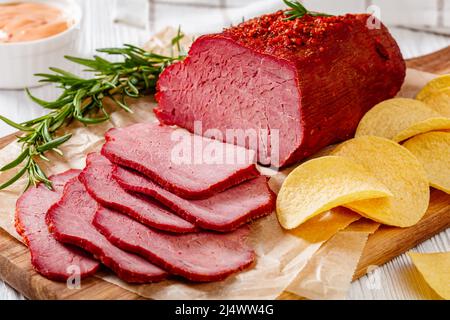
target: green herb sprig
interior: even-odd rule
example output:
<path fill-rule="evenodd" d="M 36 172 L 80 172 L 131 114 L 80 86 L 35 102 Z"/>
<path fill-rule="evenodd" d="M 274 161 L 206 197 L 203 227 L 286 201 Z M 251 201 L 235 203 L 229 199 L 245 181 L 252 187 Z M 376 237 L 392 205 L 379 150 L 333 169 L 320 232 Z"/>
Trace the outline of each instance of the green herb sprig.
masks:
<path fill-rule="evenodd" d="M 300 2 L 296 1 L 283 0 L 284 3 L 291 9 L 286 11 L 285 14 L 287 16 L 284 20 L 291 20 L 299 18 L 301 18 L 306 15 L 315 16 L 331 16 L 331 15 L 323 13 L 311 11 L 308 11 Z"/>
<path fill-rule="evenodd" d="M 119 107 L 131 113 L 131 107 L 126 103 L 125 97 L 138 98 L 145 92 L 154 91 L 159 76 L 165 67 L 184 58 L 181 54 L 175 57 L 156 54 L 126 43 L 122 48 L 109 48 L 96 50 L 109 55 L 119 55 L 123 57 L 123 62 L 113 62 L 99 56 L 95 56 L 91 59 L 87 59 L 67 56 L 66 59 L 88 68 L 84 71 L 92 72 L 95 76 L 86 79 L 61 69 L 51 68 L 52 74 L 36 74 L 41 77 L 41 82 L 53 83 L 63 91 L 55 101 L 44 101 L 32 95 L 29 90 L 25 90 L 31 100 L 51 112 L 41 117 L 21 123 L 14 122 L 0 115 L 0 120 L 24 133 L 17 138 L 22 147 L 20 155 L 13 161 L 0 168 L 0 171 L 7 171 L 23 164 L 22 168 L 9 180 L 0 186 L 0 190 L 9 187 L 24 175 L 28 174 L 28 183 L 26 188 L 42 183 L 52 190 L 52 184 L 45 173 L 36 160 L 51 161 L 46 157 L 46 153 L 52 151 L 62 155 L 59 147 L 71 138 L 72 134 L 58 135 L 58 130 L 73 121 L 77 121 L 86 125 L 92 125 L 108 121 L 110 116 L 104 106 L 104 99 L 109 98 Z M 172 41 L 172 45 L 180 51 L 180 40 L 184 37 L 179 29 L 178 34 Z"/>

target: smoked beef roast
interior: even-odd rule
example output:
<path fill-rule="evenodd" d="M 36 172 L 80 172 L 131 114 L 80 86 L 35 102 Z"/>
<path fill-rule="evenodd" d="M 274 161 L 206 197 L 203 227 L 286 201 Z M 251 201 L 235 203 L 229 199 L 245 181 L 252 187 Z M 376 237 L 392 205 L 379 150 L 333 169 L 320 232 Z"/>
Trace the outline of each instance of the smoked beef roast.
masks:
<path fill-rule="evenodd" d="M 397 44 L 384 25 L 375 23 L 369 15 L 321 16 L 315 17 L 307 15 L 288 21 L 282 11 L 253 19 L 225 30 L 221 33 L 202 36 L 194 42 L 186 59 L 165 69 L 158 80 L 156 98 L 159 104 L 154 112 L 163 124 L 180 126 L 198 134 L 245 146 L 258 151 L 258 159 L 261 164 L 282 167 L 296 162 L 314 153 L 325 146 L 351 137 L 363 115 L 380 101 L 393 97 L 399 90 L 405 78 L 405 64 Z"/>

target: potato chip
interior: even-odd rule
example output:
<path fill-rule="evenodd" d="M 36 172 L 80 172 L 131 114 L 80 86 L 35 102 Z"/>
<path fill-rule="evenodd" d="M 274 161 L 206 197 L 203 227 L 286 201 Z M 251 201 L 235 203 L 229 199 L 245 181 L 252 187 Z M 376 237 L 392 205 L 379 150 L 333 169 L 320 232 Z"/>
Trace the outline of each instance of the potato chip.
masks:
<path fill-rule="evenodd" d="M 363 166 L 392 192 L 393 196 L 383 198 L 358 201 L 343 205 L 346 207 L 366 217 L 381 223 L 402 227 L 407 227 L 416 224 L 424 215 L 428 207 L 430 194 L 426 173 L 420 162 L 405 148 L 392 141 L 383 138 L 371 136 L 365 136 L 349 140 L 341 144 L 333 151 L 333 155 L 347 157 Z"/>
<path fill-rule="evenodd" d="M 359 124 L 355 135 L 356 137 L 365 136 L 377 136 L 382 137 L 399 142 L 421 133 L 438 130 L 450 129 L 450 119 L 443 116 L 422 102 L 417 100 L 404 98 L 394 98 L 382 102 L 377 105 L 367 112 Z"/>
<path fill-rule="evenodd" d="M 439 93 L 443 91 L 443 90 L 450 89 L 450 74 L 446 74 L 435 78 L 427 83 L 418 94 L 417 93 L 416 99 L 421 100 Z"/>
<path fill-rule="evenodd" d="M 405 141 L 410 138 L 420 134 L 429 132 L 442 130 L 443 131 L 450 129 L 450 118 L 440 117 L 442 118 L 434 118 L 430 119 L 420 122 L 397 134 L 397 135 L 393 140 L 397 142 Z"/>
<path fill-rule="evenodd" d="M 299 166 L 289 174 L 282 186 L 277 198 L 277 213 L 280 224 L 287 229 L 291 229 L 295 228 L 307 220 L 321 213 L 340 205 L 358 200 L 385 197 L 393 194 L 384 185 L 359 164 L 347 158 L 335 156 L 328 156 L 311 160 L 304 163 Z"/>
<path fill-rule="evenodd" d="M 408 253 L 414 264 L 425 280 L 429 285 L 438 295 L 447 300 L 450 300 L 450 252 L 440 253 L 430 253 L 424 254 L 412 252 Z"/>
<path fill-rule="evenodd" d="M 420 100 L 424 102 L 431 108 L 442 115 L 448 118 L 450 118 L 450 86 L 448 89 L 444 90 L 429 96 L 427 96 L 421 99 Z"/>
<path fill-rule="evenodd" d="M 450 132 L 430 132 L 416 136 L 404 143 L 404 146 L 419 159 L 426 171 L 430 185 L 435 188 L 450 194 Z"/>

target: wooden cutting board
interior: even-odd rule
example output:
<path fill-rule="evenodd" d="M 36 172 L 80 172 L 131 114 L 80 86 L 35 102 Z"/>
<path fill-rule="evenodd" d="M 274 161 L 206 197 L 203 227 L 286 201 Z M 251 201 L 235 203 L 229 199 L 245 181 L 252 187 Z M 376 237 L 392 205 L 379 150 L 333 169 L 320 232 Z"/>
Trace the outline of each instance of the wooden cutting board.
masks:
<path fill-rule="evenodd" d="M 82 281 L 82 290 L 69 290 L 64 283 L 59 283 L 48 280 L 35 272 L 31 266 L 29 253 L 26 247 L 0 229 L 0 278 L 30 299 L 142 299 L 141 297 L 96 277 L 92 277 Z M 432 190 L 430 205 L 425 217 L 413 227 L 401 229 L 392 227 L 382 226 L 377 232 L 370 236 L 355 274 L 356 279 L 366 274 L 367 268 L 373 265 L 379 266 L 399 255 L 450 226 L 450 196 L 437 190 Z M 407 67 L 436 74 L 450 73 L 450 46 L 435 53 L 407 61 Z M 14 140 L 15 136 L 11 135 L 0 139 L 0 148 Z M 282 299 L 297 299 L 294 295 L 285 293 L 279 297 Z"/>

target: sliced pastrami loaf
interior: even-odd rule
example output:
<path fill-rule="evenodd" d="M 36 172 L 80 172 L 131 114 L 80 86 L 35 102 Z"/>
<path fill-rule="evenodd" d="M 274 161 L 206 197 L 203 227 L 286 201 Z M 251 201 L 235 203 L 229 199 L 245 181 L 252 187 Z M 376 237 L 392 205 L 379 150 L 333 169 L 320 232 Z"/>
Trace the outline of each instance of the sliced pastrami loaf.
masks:
<path fill-rule="evenodd" d="M 204 131 L 196 134 L 218 137 L 218 130 L 224 141 L 245 146 L 258 151 L 258 160 L 261 164 L 283 167 L 294 163 L 316 152 L 325 146 L 351 137 L 364 114 L 379 102 L 395 96 L 404 81 L 405 73 L 405 63 L 397 44 L 385 26 L 380 22 L 378 27 L 370 15 L 320 16 L 305 15 L 301 18 L 287 20 L 283 10 L 247 21 L 216 34 L 201 36 L 193 44 L 186 59 L 165 69 L 159 77 L 156 96 L 158 103 L 155 113 L 161 122 L 168 125 L 177 125 L 194 133 L 196 122 L 200 122 Z M 257 139 L 237 139 L 225 133 L 231 129 L 248 131 L 257 135 Z"/>

